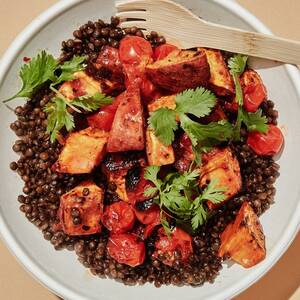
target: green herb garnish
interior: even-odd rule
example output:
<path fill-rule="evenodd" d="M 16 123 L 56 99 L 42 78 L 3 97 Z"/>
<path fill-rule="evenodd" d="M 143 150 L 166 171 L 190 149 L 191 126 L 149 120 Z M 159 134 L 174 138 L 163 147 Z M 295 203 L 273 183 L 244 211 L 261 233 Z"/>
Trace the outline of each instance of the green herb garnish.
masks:
<path fill-rule="evenodd" d="M 232 135 L 232 125 L 227 121 L 213 122 L 206 125 L 201 124 L 192 120 L 188 115 L 193 115 L 197 117 L 203 117 L 209 115 L 217 100 L 215 95 L 211 92 L 202 87 L 193 90 L 191 89 L 186 90 L 181 93 L 177 94 L 175 99 L 176 103 L 176 108 L 172 110 L 168 108 L 161 108 L 151 113 L 148 122 L 150 127 L 155 130 L 155 134 L 165 145 L 169 145 L 173 142 L 175 137 L 174 132 L 178 127 L 176 120 L 176 116 L 178 116 L 180 120 L 180 125 L 190 138 L 192 142 L 193 146 L 195 146 L 200 142 L 212 139 L 216 142 L 224 141 L 230 139 Z"/>
<path fill-rule="evenodd" d="M 199 170 L 187 171 L 182 174 L 178 173 L 170 173 L 163 180 L 158 177 L 160 167 L 156 166 L 148 166 L 146 170 L 144 177 L 153 183 L 154 187 L 149 188 L 143 193 L 147 196 L 153 195 L 153 199 L 156 204 L 158 204 L 161 210 L 161 222 L 167 234 L 171 232 L 169 223 L 166 216 L 173 218 L 180 223 L 184 223 L 190 225 L 193 230 L 197 230 L 200 226 L 204 224 L 209 217 L 209 213 L 204 202 L 208 200 L 216 204 L 225 200 L 224 192 L 226 189 L 218 186 L 218 180 L 212 180 L 204 190 L 201 190 L 199 186 Z"/>
<path fill-rule="evenodd" d="M 258 112 L 252 113 L 246 112 L 243 108 L 244 99 L 243 98 L 243 93 L 241 85 L 239 80 L 239 76 L 243 73 L 246 67 L 247 63 L 248 56 L 244 56 L 240 54 L 237 54 L 229 59 L 228 64 L 229 69 L 234 81 L 235 87 L 236 96 L 236 100 L 239 106 L 238 111 L 236 123 L 234 129 L 234 140 L 240 140 L 240 136 L 241 126 L 243 122 L 249 131 L 253 131 L 266 132 L 268 127 L 267 126 L 267 117 L 263 116 L 261 110 L 256 111 Z"/>
<path fill-rule="evenodd" d="M 56 90 L 52 88 L 56 93 L 56 96 L 51 99 L 46 105 L 44 111 L 48 114 L 47 121 L 47 133 L 50 134 L 50 139 L 53 143 L 56 139 L 60 130 L 65 127 L 67 131 L 72 131 L 75 127 L 73 115 L 68 112 L 67 108 L 69 107 L 76 111 L 80 113 L 81 109 L 88 112 L 94 111 L 100 108 L 113 102 L 113 98 L 104 95 L 100 93 L 97 93 L 93 96 L 83 96 L 76 98 L 71 101 L 67 99 L 61 94 Z"/>
<path fill-rule="evenodd" d="M 72 80 L 75 72 L 82 70 L 85 68 L 84 62 L 87 58 L 84 56 L 75 56 L 69 61 L 67 61 L 61 64 L 50 54 L 46 53 L 46 51 L 42 51 L 28 63 L 24 64 L 21 68 L 19 75 L 22 81 L 22 87 L 20 91 L 15 95 L 7 100 L 3 101 L 5 103 L 19 97 L 28 98 L 32 98 L 35 93 L 47 82 L 51 82 L 51 86 L 54 86 L 66 80 Z M 57 72 L 61 72 L 59 76 L 56 75 Z"/>

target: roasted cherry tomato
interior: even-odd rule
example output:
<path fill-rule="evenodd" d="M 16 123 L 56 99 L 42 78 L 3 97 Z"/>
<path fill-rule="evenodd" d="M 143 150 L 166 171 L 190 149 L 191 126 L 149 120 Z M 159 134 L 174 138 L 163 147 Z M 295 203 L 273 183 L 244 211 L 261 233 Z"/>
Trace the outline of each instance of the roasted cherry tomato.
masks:
<path fill-rule="evenodd" d="M 148 180 L 147 181 L 144 177 L 144 172 L 145 172 L 144 168 L 138 167 L 137 167 L 128 171 L 128 172 L 125 178 L 125 183 L 127 196 L 130 203 L 135 204 L 136 202 L 140 202 L 151 198 L 152 197 L 147 197 L 143 194 L 148 188 L 153 186 L 153 183 Z"/>
<path fill-rule="evenodd" d="M 266 133 L 262 133 L 256 132 L 254 131 L 249 133 L 247 141 L 247 143 L 254 151 L 255 152 L 260 155 L 273 155 L 277 154 L 280 150 L 283 144 L 284 138 L 282 133 L 280 129 L 276 126 L 272 125 L 268 125 L 268 130 Z"/>
<path fill-rule="evenodd" d="M 139 241 L 135 235 L 128 233 L 121 234 L 117 234 L 111 235 L 107 244 L 107 248 L 109 255 L 113 258 L 118 262 L 124 264 L 134 267 L 139 265 L 143 263 L 145 258 L 145 247 L 144 242 Z"/>
<path fill-rule="evenodd" d="M 134 64 L 147 63 L 151 60 L 153 55 L 153 51 L 150 43 L 144 39 L 140 37 L 136 36 L 128 36 L 121 40 L 119 50 L 119 54 L 121 62 L 127 64 Z"/>
<path fill-rule="evenodd" d="M 265 87 L 258 73 L 253 70 L 248 70 L 243 73 L 243 74 L 240 79 L 243 91 L 244 97 L 244 107 L 246 111 L 251 112 L 255 112 L 263 101 L 267 98 L 267 92 Z"/>
<path fill-rule="evenodd" d="M 158 233 L 159 235 L 159 240 L 155 244 L 156 251 L 152 254 L 155 258 L 160 259 L 163 263 L 167 265 L 172 266 L 174 262 L 178 259 L 183 263 L 186 262 L 193 251 L 192 242 L 192 237 L 188 234 L 179 228 L 177 227 L 173 230 L 170 239 L 166 234 L 163 228 L 159 229 Z M 179 258 L 177 258 L 179 254 Z"/>
<path fill-rule="evenodd" d="M 159 225 L 160 223 L 160 210 L 158 206 L 156 205 L 152 205 L 149 209 L 143 210 L 139 210 L 136 208 L 134 209 L 135 215 L 139 222 L 146 225 L 152 224 L 153 225 Z"/>
<path fill-rule="evenodd" d="M 133 227 L 135 219 L 134 211 L 130 205 L 123 201 L 119 201 L 108 206 L 105 209 L 102 222 L 105 227 L 113 233 L 123 233 L 129 231 Z"/>
<path fill-rule="evenodd" d="M 170 44 L 162 44 L 154 49 L 154 54 L 153 56 L 155 60 L 160 60 L 164 58 L 169 55 L 173 51 L 178 49 L 179 48 L 175 46 Z"/>
<path fill-rule="evenodd" d="M 105 131 L 110 131 L 114 118 L 116 111 L 121 100 L 123 95 L 123 93 L 116 97 L 113 103 L 109 105 L 106 106 L 96 113 L 88 117 L 87 118 L 89 126 L 96 128 L 101 129 Z"/>

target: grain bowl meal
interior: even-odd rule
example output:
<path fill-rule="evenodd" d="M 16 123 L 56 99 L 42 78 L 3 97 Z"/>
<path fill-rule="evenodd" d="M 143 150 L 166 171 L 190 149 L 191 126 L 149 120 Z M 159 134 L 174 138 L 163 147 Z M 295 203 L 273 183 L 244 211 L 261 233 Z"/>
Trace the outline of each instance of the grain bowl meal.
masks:
<path fill-rule="evenodd" d="M 18 196 L 21 212 L 42 231 L 44 238 L 52 243 L 56 250 L 66 249 L 75 251 L 79 261 L 96 276 L 112 278 L 129 285 L 151 282 L 157 287 L 166 284 L 198 286 L 214 280 L 222 268 L 222 261 L 231 260 L 247 269 L 261 262 L 266 256 L 265 237 L 258 217 L 274 202 L 275 189 L 274 184 L 280 169 L 272 157 L 282 149 L 283 136 L 277 125 L 277 113 L 258 72 L 248 67 L 246 56 L 206 48 L 180 49 L 155 32 L 145 35 L 139 28 L 121 28 L 118 17 L 112 17 L 110 24 L 100 20 L 83 25 L 73 33 L 74 37 L 62 43 L 62 53 L 58 60 L 44 50 L 32 58 L 25 57 L 20 73 L 23 88 L 5 103 L 17 98 L 25 98 L 27 103 L 14 109 L 18 119 L 10 125 L 18 137 L 12 148 L 20 155 L 19 160 L 10 164 L 10 168 L 18 173 L 24 182 L 23 194 Z"/>

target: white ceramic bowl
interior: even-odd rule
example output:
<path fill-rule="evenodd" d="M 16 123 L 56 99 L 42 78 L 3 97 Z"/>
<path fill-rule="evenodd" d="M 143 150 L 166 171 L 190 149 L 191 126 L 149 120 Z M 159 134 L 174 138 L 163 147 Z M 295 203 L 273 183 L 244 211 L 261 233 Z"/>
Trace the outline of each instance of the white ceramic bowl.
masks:
<path fill-rule="evenodd" d="M 280 159 L 281 175 L 276 184 L 277 191 L 275 204 L 261 218 L 266 237 L 267 249 L 267 258 L 257 266 L 247 270 L 235 265 L 229 267 L 225 265 L 220 275 L 213 284 L 206 284 L 200 288 L 165 286 L 158 289 L 149 284 L 142 286 L 128 287 L 111 280 L 104 280 L 91 276 L 87 270 L 76 261 L 75 254 L 67 251 L 57 252 L 48 242 L 44 241 L 40 232 L 22 216 L 18 209 L 17 196 L 21 191 L 22 184 L 18 176 L 8 169 L 9 162 L 17 158 L 11 149 L 15 137 L 8 125 L 16 118 L 4 105 L 0 105 L 0 170 L 1 182 L 0 205 L 0 230 L 3 238 L 12 252 L 33 276 L 54 292 L 66 299 L 112 299 L 149 300 L 156 299 L 171 300 L 182 299 L 188 300 L 197 299 L 227 299 L 241 292 L 261 277 L 275 263 L 288 247 L 296 234 L 299 226 L 300 212 L 299 192 L 300 146 L 300 129 L 298 125 L 300 112 L 300 78 L 298 70 L 291 66 L 272 66 L 264 61 L 254 61 L 267 87 L 270 99 L 274 100 L 280 113 L 280 120 L 285 136 L 285 149 Z M 107 19 L 114 14 L 114 3 L 110 0 L 65 0 L 59 2 L 40 16 L 21 33 L 4 55 L 0 69 L 0 99 L 5 99 L 17 90 L 19 83 L 17 75 L 24 56 L 32 56 L 39 50 L 45 48 L 58 56 L 61 41 L 71 36 L 74 29 L 88 20 L 102 18 Z M 182 0 L 178 1 L 205 19 L 227 25 L 232 25 L 247 29 L 270 33 L 266 27 L 247 11 L 232 1 Z"/>

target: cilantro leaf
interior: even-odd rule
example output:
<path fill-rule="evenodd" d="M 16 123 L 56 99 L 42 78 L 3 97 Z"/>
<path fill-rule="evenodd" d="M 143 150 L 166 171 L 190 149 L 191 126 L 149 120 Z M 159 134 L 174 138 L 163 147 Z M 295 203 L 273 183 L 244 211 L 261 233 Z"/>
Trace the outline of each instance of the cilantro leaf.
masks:
<path fill-rule="evenodd" d="M 225 187 L 221 187 L 218 185 L 218 181 L 217 179 L 213 179 L 203 191 L 201 197 L 201 201 L 204 200 L 208 200 L 215 204 L 217 204 L 223 201 L 224 201 L 225 197 L 224 193 L 226 190 L 226 188 Z"/>
<path fill-rule="evenodd" d="M 55 75 L 54 73 L 58 65 L 57 61 L 51 54 L 47 54 L 44 50 L 36 56 L 36 57 L 32 58 L 30 62 L 22 66 L 19 75 L 22 81 L 22 87 L 20 91 L 15 95 L 7 100 L 3 101 L 4 103 L 9 101 L 18 97 L 22 97 L 31 98 L 36 91 L 42 85 L 49 80 L 55 80 Z"/>
<path fill-rule="evenodd" d="M 112 104 L 113 100 L 113 98 L 105 95 L 99 92 L 98 92 L 93 96 L 87 96 L 89 95 L 78 97 L 71 101 L 71 103 L 73 106 L 81 108 L 88 112 L 90 112 L 98 109 L 106 105 Z"/>
<path fill-rule="evenodd" d="M 209 114 L 214 106 L 216 105 L 216 96 L 210 91 L 202 87 L 199 87 L 194 90 L 190 89 L 184 91 L 176 95 L 176 111 L 179 113 L 187 113 L 192 114 L 198 117 L 203 117 Z"/>
<path fill-rule="evenodd" d="M 173 110 L 164 107 L 157 110 L 151 113 L 149 118 L 148 121 L 149 126 L 155 131 L 155 135 L 159 138 L 162 143 L 168 146 L 169 145 L 173 142 L 175 135 L 174 137 L 174 132 L 177 128 L 178 126 L 176 120 L 176 112 Z"/>
<path fill-rule="evenodd" d="M 199 142 L 207 140 L 212 139 L 216 141 L 224 141 L 228 140 L 232 137 L 233 129 L 232 124 L 229 122 L 224 120 L 217 122 L 212 122 L 206 125 L 200 124 L 192 120 L 185 115 L 180 115 L 181 126 L 190 138 L 193 146 L 196 146 Z"/>
<path fill-rule="evenodd" d="M 146 170 L 144 177 L 155 184 L 156 188 L 147 189 L 147 195 L 153 195 L 153 192 L 157 193 L 153 201 L 158 204 L 161 210 L 160 214 L 161 218 L 161 222 L 167 233 L 170 229 L 167 217 L 173 218 L 180 224 L 188 224 L 195 230 L 209 218 L 209 214 L 204 205 L 205 201 L 209 200 L 215 203 L 219 203 L 225 199 L 224 192 L 227 188 L 219 186 L 217 180 L 212 180 L 203 192 L 199 187 L 198 179 L 199 175 L 199 170 L 187 171 L 182 174 L 175 172 L 168 173 L 163 179 L 158 178 L 160 167 L 154 166 L 148 166 Z"/>
<path fill-rule="evenodd" d="M 150 181 L 159 189 L 161 185 L 161 183 L 159 179 L 157 178 L 158 176 L 159 170 L 160 172 L 160 167 L 158 166 L 149 166 L 145 168 L 144 178 Z"/>
<path fill-rule="evenodd" d="M 143 193 L 145 197 L 150 197 L 155 195 L 158 190 L 156 187 L 149 187 L 143 192 L 145 193 Z"/>
<path fill-rule="evenodd" d="M 230 58 L 228 62 L 228 66 L 230 70 L 230 72 L 233 78 L 235 86 L 236 99 L 237 103 L 241 106 L 243 105 L 243 92 L 240 84 L 239 77 L 244 71 L 246 67 L 247 63 L 248 57 L 240 54 L 236 54 L 236 55 Z"/>
<path fill-rule="evenodd" d="M 193 230 L 197 230 L 197 228 L 205 223 L 208 217 L 208 213 L 204 206 L 203 205 L 199 205 L 196 209 L 195 208 L 192 214 L 191 223 L 191 227 L 192 225 Z"/>
<path fill-rule="evenodd" d="M 60 70 L 61 68 L 61 73 L 59 77 L 52 83 L 52 86 L 54 86 L 62 82 L 72 80 L 74 79 L 74 73 L 83 70 L 85 67 L 84 63 L 86 59 L 86 57 L 84 56 L 73 56 L 73 57 L 70 61 L 66 61 L 61 65 L 59 65 Z"/>
<path fill-rule="evenodd" d="M 260 109 L 254 113 L 243 111 L 242 120 L 243 122 L 246 126 L 248 131 L 253 131 L 266 132 L 268 129 L 267 120 L 266 116 L 262 116 L 262 110 Z"/>
<path fill-rule="evenodd" d="M 236 54 L 228 60 L 228 66 L 230 70 L 231 73 L 236 73 L 234 74 L 241 75 L 244 71 L 245 69 L 247 64 L 248 56 L 239 54 Z"/>
<path fill-rule="evenodd" d="M 50 138 L 51 142 L 54 142 L 57 137 L 60 130 L 64 127 L 69 131 L 70 131 L 75 127 L 74 120 L 73 116 L 67 111 L 67 107 L 66 102 L 62 99 L 58 97 L 56 97 L 51 99 L 51 100 L 46 106 L 44 110 L 47 114 L 48 115 L 47 120 L 47 133 L 50 134 Z"/>

